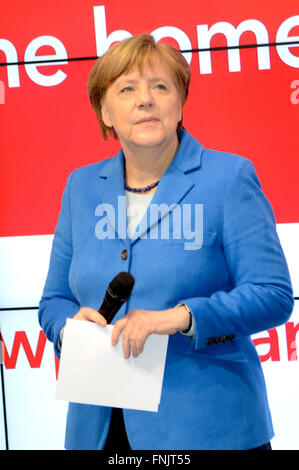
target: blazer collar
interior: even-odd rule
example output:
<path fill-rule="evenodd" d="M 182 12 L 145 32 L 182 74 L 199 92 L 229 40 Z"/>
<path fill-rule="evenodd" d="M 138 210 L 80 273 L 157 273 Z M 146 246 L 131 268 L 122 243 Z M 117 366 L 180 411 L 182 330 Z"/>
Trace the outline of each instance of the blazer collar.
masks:
<path fill-rule="evenodd" d="M 161 179 L 158 187 L 153 197 L 151 204 L 157 204 L 161 209 L 158 213 L 157 220 L 148 220 L 148 224 L 142 224 L 143 230 L 139 232 L 137 238 L 131 240 L 132 245 L 140 238 L 154 225 L 158 223 L 181 201 L 194 185 L 193 179 L 187 176 L 191 171 L 200 168 L 201 164 L 201 159 L 204 148 L 201 144 L 184 129 L 178 134 L 180 144 L 177 153 Z M 106 204 L 110 204 L 114 208 L 115 214 L 107 213 L 107 217 L 112 225 L 119 238 L 123 238 L 124 227 L 123 221 L 121 231 L 118 225 L 119 220 L 125 221 L 125 231 L 127 227 L 126 217 L 116 213 L 121 210 L 125 211 L 124 198 L 125 198 L 124 185 L 124 155 L 122 149 L 116 156 L 103 162 L 99 175 L 101 179 L 101 188 L 100 192 L 102 201 Z"/>
<path fill-rule="evenodd" d="M 177 169 L 184 173 L 186 173 L 201 166 L 201 159 L 204 148 L 189 132 L 184 129 L 178 134 L 180 144 L 177 152 L 168 169 L 172 166 L 176 166 Z M 124 175 L 123 171 L 124 169 L 124 155 L 121 149 L 120 152 L 114 157 L 108 159 L 103 162 L 103 166 L 100 170 L 99 175 L 104 178 L 109 177 L 114 172 L 121 173 L 122 179 Z"/>

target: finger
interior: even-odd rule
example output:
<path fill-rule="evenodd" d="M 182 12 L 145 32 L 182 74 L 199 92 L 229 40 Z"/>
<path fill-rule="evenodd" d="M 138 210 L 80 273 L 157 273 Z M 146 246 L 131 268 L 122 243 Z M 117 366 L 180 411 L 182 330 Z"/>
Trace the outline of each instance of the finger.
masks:
<path fill-rule="evenodd" d="M 133 357 L 137 358 L 142 352 L 144 348 L 145 341 L 147 337 L 145 331 L 140 328 L 135 332 L 135 336 L 133 336 L 131 343 L 131 348 L 133 356 Z"/>
<path fill-rule="evenodd" d="M 123 331 L 122 337 L 122 341 L 123 353 L 125 359 L 129 359 L 131 350 L 134 346 L 134 337 L 132 331 L 133 333 L 133 325 L 130 325 L 130 322 Z"/>
<path fill-rule="evenodd" d="M 123 341 L 124 353 L 128 358 L 130 351 L 135 359 L 142 353 L 144 348 L 145 342 L 150 333 L 144 327 L 144 325 L 140 325 L 135 323 L 129 332 L 128 330 L 127 343 L 126 340 L 126 333 Z"/>
<path fill-rule="evenodd" d="M 119 338 L 120 335 L 124 328 L 125 328 L 127 321 L 124 317 L 116 322 L 114 325 L 112 332 L 111 338 L 111 342 L 112 346 L 116 346 L 118 342 Z"/>
<path fill-rule="evenodd" d="M 91 309 L 87 309 L 86 316 L 88 320 L 96 323 L 102 326 L 106 326 L 107 324 L 107 322 L 103 315 L 102 315 L 97 311 L 93 309 L 89 308 Z"/>
<path fill-rule="evenodd" d="M 107 321 L 104 316 L 99 313 L 100 312 L 94 311 L 93 320 L 91 320 L 98 324 L 104 327 L 107 325 Z"/>
<path fill-rule="evenodd" d="M 79 311 L 73 318 L 73 319 L 87 321 L 91 321 L 96 323 L 102 326 L 106 326 L 107 325 L 107 321 L 106 320 L 100 313 L 95 310 L 91 308 L 86 307 L 82 307 Z"/>

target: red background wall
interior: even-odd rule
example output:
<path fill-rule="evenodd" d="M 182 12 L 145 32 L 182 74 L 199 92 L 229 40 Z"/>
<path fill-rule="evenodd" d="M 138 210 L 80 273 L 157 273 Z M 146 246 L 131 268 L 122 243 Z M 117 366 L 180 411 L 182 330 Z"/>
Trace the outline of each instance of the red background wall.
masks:
<path fill-rule="evenodd" d="M 24 65 L 19 65 L 20 87 L 8 87 L 7 67 L 0 67 L 0 80 L 5 84 L 5 104 L 0 105 L 0 147 L 1 157 L 0 180 L 2 205 L 0 236 L 51 234 L 54 230 L 60 205 L 60 199 L 67 176 L 74 168 L 100 160 L 117 153 L 119 145 L 113 141 L 106 143 L 102 140 L 96 117 L 89 103 L 86 86 L 87 78 L 94 60 L 68 62 L 62 65 L 41 66 L 37 69 L 45 75 L 50 75 L 61 69 L 68 77 L 59 85 L 47 87 L 34 83 L 27 74 Z M 299 78 L 299 70 L 284 63 L 273 45 L 270 49 L 271 69 L 258 70 L 257 48 L 241 49 L 241 72 L 230 72 L 228 68 L 227 51 L 212 51 L 212 74 L 201 74 L 197 52 L 192 53 L 192 80 L 189 99 L 184 112 L 186 128 L 205 146 L 246 156 L 254 162 L 265 192 L 272 204 L 278 223 L 299 222 L 299 202 L 298 179 L 299 170 L 298 145 L 299 103 L 292 102 L 291 96 L 299 98 L 291 84 Z M 193 48 L 198 48 L 196 25 L 206 24 L 210 27 L 217 22 L 226 21 L 236 27 L 245 19 L 256 19 L 264 24 L 268 32 L 270 43 L 275 43 L 278 27 L 288 18 L 299 14 L 298 1 L 277 2 L 253 0 L 249 2 L 220 1 L 206 2 L 187 0 L 180 2 L 153 0 L 147 3 L 135 0 L 85 1 L 54 0 L 41 2 L 32 0 L 28 2 L 7 2 L 1 6 L 0 37 L 11 41 L 17 50 L 18 61 L 23 61 L 26 48 L 35 37 L 46 35 L 56 36 L 64 45 L 69 58 L 97 56 L 93 10 L 94 5 L 106 6 L 107 33 L 124 28 L 132 34 L 152 31 L 161 26 L 175 26 L 187 33 Z M 211 41 L 211 47 L 227 46 L 224 34 L 216 34 Z M 252 32 L 245 32 L 241 37 L 240 44 L 256 44 L 256 38 Z M 38 50 L 38 55 L 53 54 L 53 48 L 44 46 Z M 299 26 L 295 26 L 289 35 L 299 36 Z M 299 47 L 291 47 L 292 54 L 299 57 Z M 0 51 L 0 62 L 7 62 L 4 52 Z M 178 45 L 172 38 L 171 44 Z"/>

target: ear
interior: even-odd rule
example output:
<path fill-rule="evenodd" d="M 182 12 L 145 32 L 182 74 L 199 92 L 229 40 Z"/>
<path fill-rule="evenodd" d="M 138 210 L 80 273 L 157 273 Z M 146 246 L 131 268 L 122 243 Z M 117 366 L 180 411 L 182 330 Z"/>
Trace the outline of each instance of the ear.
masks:
<path fill-rule="evenodd" d="M 106 102 L 106 100 L 105 99 L 101 107 L 102 120 L 106 126 L 111 128 L 113 126 L 110 115 L 109 108 Z"/>
<path fill-rule="evenodd" d="M 178 123 L 182 121 L 183 117 L 183 107 L 180 103 L 178 110 L 178 112 L 179 118 Z"/>

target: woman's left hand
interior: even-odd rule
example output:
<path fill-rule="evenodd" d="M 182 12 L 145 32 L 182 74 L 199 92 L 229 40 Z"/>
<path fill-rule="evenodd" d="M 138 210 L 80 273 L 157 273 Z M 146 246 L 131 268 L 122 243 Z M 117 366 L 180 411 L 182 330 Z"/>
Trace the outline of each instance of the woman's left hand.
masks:
<path fill-rule="evenodd" d="M 183 331 L 187 329 L 189 322 L 189 313 L 183 305 L 182 306 L 160 311 L 154 311 L 134 309 L 115 323 L 112 333 L 112 346 L 115 346 L 118 342 L 119 338 L 122 332 L 122 342 L 124 357 L 127 360 L 130 356 L 131 351 L 135 359 L 143 351 L 145 342 L 148 336 L 154 333 L 161 334 L 172 335 L 179 331 Z"/>

